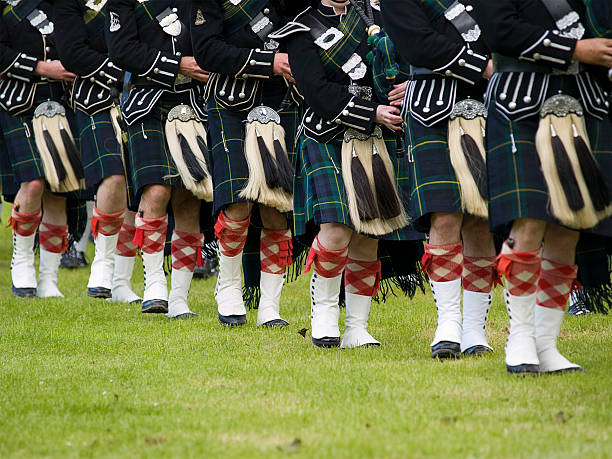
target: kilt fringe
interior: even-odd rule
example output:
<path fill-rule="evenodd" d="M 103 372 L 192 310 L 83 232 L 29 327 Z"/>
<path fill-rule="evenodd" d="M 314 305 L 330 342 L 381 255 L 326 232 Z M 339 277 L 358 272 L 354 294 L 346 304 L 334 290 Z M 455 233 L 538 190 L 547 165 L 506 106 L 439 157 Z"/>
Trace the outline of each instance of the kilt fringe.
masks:
<path fill-rule="evenodd" d="M 486 159 L 483 134 L 487 120 L 480 116 L 470 120 L 459 117 L 449 121 L 448 132 L 448 144 L 451 162 L 460 185 L 462 211 L 483 218 L 488 218 L 488 207 L 486 199 L 487 192 L 486 187 Z"/>

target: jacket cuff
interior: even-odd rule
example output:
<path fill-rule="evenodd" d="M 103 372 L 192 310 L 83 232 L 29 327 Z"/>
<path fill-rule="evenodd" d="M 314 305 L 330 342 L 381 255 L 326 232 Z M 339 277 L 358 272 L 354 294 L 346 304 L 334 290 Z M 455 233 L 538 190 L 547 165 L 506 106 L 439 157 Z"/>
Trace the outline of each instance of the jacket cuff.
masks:
<path fill-rule="evenodd" d="M 164 86 L 171 87 L 174 85 L 178 73 L 181 56 L 179 53 L 175 55 L 169 52 L 160 51 L 147 71 L 139 75 L 140 76 L 160 84 Z"/>
<path fill-rule="evenodd" d="M 556 33 L 548 31 L 543 35 L 532 45 L 521 53 L 519 59 L 531 62 L 534 62 L 555 68 L 565 70 L 571 65 L 574 52 L 577 43 L 577 39 L 560 36 Z"/>
<path fill-rule="evenodd" d="M 353 96 L 343 109 L 332 121 L 337 124 L 341 124 L 363 132 L 371 132 L 373 128 L 376 115 L 376 111 L 378 104 L 356 96 Z"/>
<path fill-rule="evenodd" d="M 19 53 L 8 67 L 1 70 L 0 73 L 1 74 L 9 78 L 13 78 L 27 82 L 31 82 L 34 76 L 34 72 L 36 68 L 39 59 L 28 55 L 25 53 Z"/>
<path fill-rule="evenodd" d="M 251 51 L 247 59 L 242 67 L 235 76 L 235 78 L 262 78 L 266 79 L 271 77 L 273 74 L 273 65 L 275 53 L 274 51 L 264 50 L 258 48 Z"/>
<path fill-rule="evenodd" d="M 81 77 L 85 79 L 89 79 L 90 82 L 95 83 L 109 90 L 111 86 L 115 86 L 123 77 L 123 70 L 116 66 L 107 58 L 97 69 L 90 73 Z"/>
<path fill-rule="evenodd" d="M 480 81 L 489 61 L 489 57 L 484 55 L 479 54 L 470 49 L 465 45 L 461 50 L 450 62 L 443 66 L 433 70 L 436 73 L 441 74 L 447 77 L 452 77 L 473 85 Z"/>

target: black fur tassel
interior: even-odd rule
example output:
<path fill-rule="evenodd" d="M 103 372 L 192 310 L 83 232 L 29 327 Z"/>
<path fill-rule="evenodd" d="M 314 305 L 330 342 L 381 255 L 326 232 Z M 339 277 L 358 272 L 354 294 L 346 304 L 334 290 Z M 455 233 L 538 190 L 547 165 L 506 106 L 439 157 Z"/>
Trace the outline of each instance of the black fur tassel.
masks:
<path fill-rule="evenodd" d="M 192 151 L 187 141 L 183 135 L 179 133 L 178 138 L 181 149 L 183 159 L 193 180 L 197 183 L 203 180 L 208 176 L 201 166 Z"/>
<path fill-rule="evenodd" d="M 477 186 L 479 193 L 483 199 L 487 200 L 486 177 L 486 164 L 474 139 L 468 134 L 466 134 L 462 129 L 461 142 L 461 146 L 470 172 Z"/>
<path fill-rule="evenodd" d="M 293 194 L 293 168 L 286 153 L 279 140 L 275 134 L 273 141 L 276 161 L 278 168 L 278 174 L 281 187 L 286 193 Z"/>
<path fill-rule="evenodd" d="M 380 214 L 383 219 L 389 219 L 394 218 L 401 214 L 401 205 L 399 201 L 395 187 L 390 178 L 384 163 L 379 153 L 375 151 L 372 159 L 373 173 L 376 190 L 376 195 L 377 203 Z"/>
<path fill-rule="evenodd" d="M 82 162 L 80 155 L 72 138 L 68 134 L 61 122 L 59 123 L 60 135 L 65 148 L 67 155 L 68 159 L 72 168 L 77 179 L 80 180 L 84 178 L 84 174 Z"/>
<path fill-rule="evenodd" d="M 277 166 L 275 161 L 270 151 L 269 151 L 263 138 L 256 129 L 257 140 L 262 162 L 267 186 L 271 189 L 280 188 L 280 182 L 278 176 Z"/>
<path fill-rule="evenodd" d="M 44 124 L 42 126 L 43 131 L 43 135 L 48 150 L 51 156 L 59 181 L 63 181 L 66 177 L 67 173 L 62 162 L 55 144 L 52 138 Z"/>
<path fill-rule="evenodd" d="M 577 132 L 574 127 L 574 143 L 581 169 L 592 200 L 596 211 L 602 211 L 610 205 L 611 200 L 610 191 L 607 183 L 598 164 L 589 149 L 585 141 Z"/>
<path fill-rule="evenodd" d="M 555 132 L 551 124 L 551 133 L 552 131 L 551 141 L 554 158 L 560 182 L 571 210 L 577 211 L 583 208 L 585 204 L 577 181 L 567 152 L 562 142 Z"/>
<path fill-rule="evenodd" d="M 351 164 L 351 170 L 353 185 L 355 191 L 360 218 L 364 220 L 372 220 L 378 218 L 379 214 L 369 180 L 364 168 L 355 152 L 353 152 Z"/>

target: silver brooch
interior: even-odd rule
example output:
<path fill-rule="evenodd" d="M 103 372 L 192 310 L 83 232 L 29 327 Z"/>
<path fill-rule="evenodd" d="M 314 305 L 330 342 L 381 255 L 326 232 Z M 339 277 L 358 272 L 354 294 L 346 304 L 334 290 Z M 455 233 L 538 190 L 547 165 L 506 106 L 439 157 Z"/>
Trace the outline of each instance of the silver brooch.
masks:
<path fill-rule="evenodd" d="M 570 96 L 562 94 L 558 94 L 549 98 L 544 102 L 540 111 L 540 117 L 544 117 L 551 114 L 560 117 L 564 117 L 570 114 L 574 114 L 579 116 L 583 116 L 583 109 L 578 100 Z"/>
<path fill-rule="evenodd" d="M 191 106 L 183 104 L 181 104 L 174 107 L 169 111 L 168 116 L 168 121 L 172 121 L 177 119 L 184 122 L 187 122 L 191 120 L 197 120 L 195 112 Z"/>
<path fill-rule="evenodd" d="M 38 105 L 34 112 L 34 117 L 37 118 L 43 116 L 49 117 L 49 118 L 53 117 L 57 115 L 65 116 L 66 112 L 64 107 L 60 103 L 53 101 L 49 100 Z"/>
<path fill-rule="evenodd" d="M 482 103 L 478 101 L 471 99 L 466 99 L 456 103 L 453 108 L 450 115 L 450 119 L 452 120 L 459 117 L 463 118 L 467 120 L 471 120 L 477 117 L 487 118 L 487 107 Z"/>
<path fill-rule="evenodd" d="M 354 139 L 362 141 L 366 141 L 369 139 L 374 137 L 379 139 L 383 139 L 382 130 L 380 126 L 376 125 L 372 133 L 372 134 L 363 133 L 356 130 L 352 128 L 347 129 L 344 134 L 344 142 L 348 143 L 349 142 Z"/>
<path fill-rule="evenodd" d="M 253 109 L 248 113 L 247 118 L 247 122 L 250 123 L 257 121 L 263 124 L 268 124 L 266 123 L 272 122 L 280 124 L 280 117 L 278 113 L 273 109 L 266 106 L 262 105 Z"/>

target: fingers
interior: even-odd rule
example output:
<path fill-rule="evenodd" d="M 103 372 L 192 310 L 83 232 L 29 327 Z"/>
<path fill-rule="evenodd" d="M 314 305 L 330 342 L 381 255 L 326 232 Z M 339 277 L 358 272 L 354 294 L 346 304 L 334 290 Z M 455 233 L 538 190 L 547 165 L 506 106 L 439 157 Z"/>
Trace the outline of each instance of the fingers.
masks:
<path fill-rule="evenodd" d="M 398 99 L 390 101 L 390 105 L 393 106 L 397 107 L 401 107 L 401 106 L 403 102 L 403 98 L 399 98 L 401 99 Z"/>
<path fill-rule="evenodd" d="M 290 83 L 295 84 L 296 82 L 292 75 L 288 74 L 290 75 L 285 75 L 284 78 L 290 82 Z"/>
<path fill-rule="evenodd" d="M 385 117 L 390 123 L 395 124 L 400 124 L 404 121 L 403 120 L 400 116 L 393 115 L 390 115 L 386 117 Z"/>
<path fill-rule="evenodd" d="M 69 72 L 65 71 L 64 74 L 63 78 L 64 80 L 72 82 L 76 78 L 76 74 Z"/>

